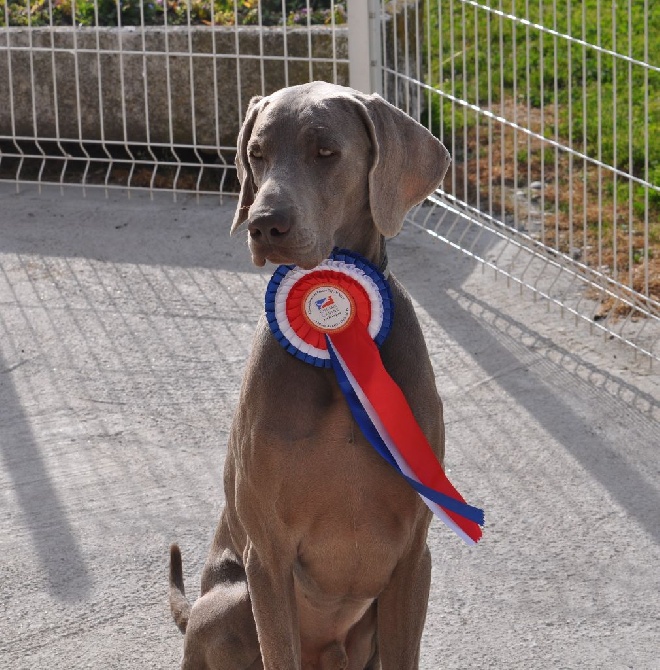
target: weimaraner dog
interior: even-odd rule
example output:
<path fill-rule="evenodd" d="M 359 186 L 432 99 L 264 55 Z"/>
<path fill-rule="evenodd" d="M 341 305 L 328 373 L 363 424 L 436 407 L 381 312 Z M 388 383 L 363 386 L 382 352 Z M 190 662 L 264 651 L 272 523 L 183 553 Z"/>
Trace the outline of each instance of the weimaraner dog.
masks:
<path fill-rule="evenodd" d="M 263 315 L 259 321 L 230 435 L 224 475 L 225 505 L 202 576 L 201 597 L 191 606 L 184 595 L 180 547 L 171 547 L 170 602 L 175 621 L 184 634 L 183 670 L 377 670 L 416 669 L 429 594 L 431 561 L 426 541 L 431 514 L 418 495 L 373 448 L 357 427 L 332 370 L 314 367 L 294 358 L 277 343 Z M 334 247 L 354 250 L 382 269 L 386 262 L 385 239 L 399 233 L 405 213 L 440 185 L 450 161 L 447 149 L 422 126 L 377 95 L 366 95 L 345 87 L 316 82 L 252 98 L 238 139 L 237 170 L 242 189 L 231 233 L 246 229 L 253 264 L 294 264 L 309 270 L 328 257 Z M 441 463 L 445 452 L 442 407 L 423 336 L 408 294 L 390 274 L 395 316 L 391 331 L 381 348 L 382 363 L 406 396 L 413 413 Z"/>

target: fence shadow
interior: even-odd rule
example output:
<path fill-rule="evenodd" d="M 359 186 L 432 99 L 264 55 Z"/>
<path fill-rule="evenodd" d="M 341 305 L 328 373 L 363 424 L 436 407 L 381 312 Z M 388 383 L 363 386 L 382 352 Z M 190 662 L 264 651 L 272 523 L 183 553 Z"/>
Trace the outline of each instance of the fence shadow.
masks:
<path fill-rule="evenodd" d="M 426 268 L 424 272 L 397 262 L 397 251 L 392 249 L 393 268 L 413 297 L 427 313 L 496 383 L 537 421 L 539 425 L 569 452 L 656 541 L 660 543 L 660 493 L 641 472 L 625 461 L 621 444 L 635 443 L 636 457 L 641 465 L 657 461 L 658 407 L 656 398 L 604 369 L 589 363 L 551 338 L 538 332 L 525 320 L 525 311 L 534 309 L 531 298 L 523 309 L 507 310 L 480 298 L 475 292 L 464 288 L 465 281 L 480 264 L 452 250 L 446 245 L 431 240 L 415 250 L 416 266 Z M 597 417 L 607 417 L 608 425 L 616 425 L 611 417 L 621 417 L 622 428 L 611 436 L 599 434 L 592 423 Z M 485 258 L 490 242 L 485 236 L 476 241 L 475 249 Z M 494 295 L 484 284 L 484 292 Z M 410 244 L 402 240 L 393 244 Z"/>

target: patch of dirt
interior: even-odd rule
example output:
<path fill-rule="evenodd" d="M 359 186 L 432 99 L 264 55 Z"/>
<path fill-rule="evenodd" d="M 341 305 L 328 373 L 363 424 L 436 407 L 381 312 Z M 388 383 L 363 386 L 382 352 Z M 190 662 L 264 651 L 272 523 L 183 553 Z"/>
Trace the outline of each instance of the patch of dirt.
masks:
<path fill-rule="evenodd" d="M 525 231 L 545 245 L 622 284 L 621 296 L 636 303 L 643 303 L 652 311 L 656 310 L 660 297 L 660 212 L 649 211 L 650 229 L 645 232 L 644 213 L 630 205 L 627 180 L 553 146 L 525 132 L 497 122 L 485 120 L 478 125 L 469 126 L 444 140 L 454 157 L 454 165 L 444 184 L 446 191 L 512 226 Z M 494 114 L 512 120 L 540 136 L 554 125 L 554 108 L 529 110 L 510 101 L 503 106 L 499 105 L 492 110 Z M 598 319 L 628 315 L 633 308 L 624 302 L 593 290 L 590 297 L 601 300 L 601 306 L 596 315 Z M 621 184 L 626 185 L 626 194 L 621 195 Z M 583 146 L 573 145 L 578 152 Z"/>

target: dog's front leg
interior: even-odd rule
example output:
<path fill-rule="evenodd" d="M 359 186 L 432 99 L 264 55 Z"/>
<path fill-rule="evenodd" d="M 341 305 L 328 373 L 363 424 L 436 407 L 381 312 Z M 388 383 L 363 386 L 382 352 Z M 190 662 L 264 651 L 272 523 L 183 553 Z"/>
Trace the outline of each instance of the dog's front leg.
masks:
<path fill-rule="evenodd" d="M 378 640 L 382 670 L 416 670 L 419 666 L 420 643 L 426 616 L 431 577 L 431 554 L 424 540 L 423 546 L 417 546 L 397 565 L 390 583 L 378 599 Z"/>
<path fill-rule="evenodd" d="M 290 563 L 281 558 L 261 556 L 251 542 L 246 553 L 245 567 L 262 656 L 264 670 L 297 670 L 301 667 L 300 656 L 300 641 L 298 617 L 294 591 L 293 574 Z"/>

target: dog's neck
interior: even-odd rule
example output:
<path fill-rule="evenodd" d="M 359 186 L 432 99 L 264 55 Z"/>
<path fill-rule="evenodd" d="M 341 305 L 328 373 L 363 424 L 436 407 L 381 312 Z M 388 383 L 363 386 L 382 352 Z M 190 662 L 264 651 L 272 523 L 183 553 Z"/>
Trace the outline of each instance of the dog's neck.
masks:
<path fill-rule="evenodd" d="M 388 279 L 390 273 L 388 265 L 388 260 L 385 236 L 379 235 L 377 249 L 364 251 L 358 248 L 352 246 L 348 248 L 359 253 L 366 258 Z"/>
<path fill-rule="evenodd" d="M 386 241 L 384 237 L 382 237 L 382 254 L 381 261 L 378 266 L 378 270 L 383 274 L 386 279 L 389 279 L 390 272 L 388 262 L 389 264 L 386 246 Z"/>
<path fill-rule="evenodd" d="M 379 232 L 374 248 L 369 255 L 362 254 L 372 262 L 385 277 L 387 279 L 389 278 L 388 255 L 387 257 L 386 238 L 381 234 Z"/>
<path fill-rule="evenodd" d="M 387 279 L 389 275 L 388 260 L 386 246 L 386 239 L 381 233 L 376 230 L 375 227 L 366 234 L 356 239 L 354 236 L 341 236 L 339 241 L 336 246 L 340 248 L 346 248 L 358 253 L 375 265 L 378 269 Z"/>

